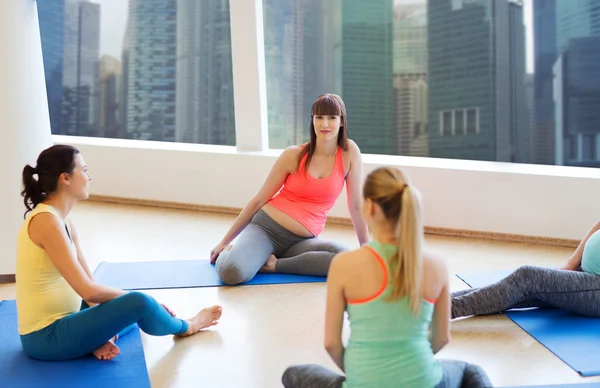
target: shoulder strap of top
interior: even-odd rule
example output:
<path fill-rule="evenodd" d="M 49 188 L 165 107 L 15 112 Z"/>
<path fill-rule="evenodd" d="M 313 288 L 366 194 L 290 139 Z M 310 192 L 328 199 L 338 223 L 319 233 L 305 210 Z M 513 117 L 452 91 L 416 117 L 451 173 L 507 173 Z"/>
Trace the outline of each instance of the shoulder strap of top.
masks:
<path fill-rule="evenodd" d="M 73 242 L 70 229 L 67 221 L 62 219 L 60 215 L 54 207 L 41 203 L 40 202 L 28 215 L 27 221 L 29 222 L 35 215 L 42 213 L 50 213 L 54 215 L 61 220 L 64 225 L 65 229 L 70 240 Z"/>

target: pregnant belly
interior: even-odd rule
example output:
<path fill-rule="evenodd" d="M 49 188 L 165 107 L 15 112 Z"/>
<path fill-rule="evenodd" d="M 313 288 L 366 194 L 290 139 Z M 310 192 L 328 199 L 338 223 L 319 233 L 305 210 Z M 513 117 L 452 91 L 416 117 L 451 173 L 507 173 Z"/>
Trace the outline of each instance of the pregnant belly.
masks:
<path fill-rule="evenodd" d="M 265 204 L 262 209 L 265 213 L 281 226 L 286 229 L 293 233 L 303 237 L 313 237 L 313 234 L 309 230 L 296 220 L 290 216 L 269 204 Z"/>

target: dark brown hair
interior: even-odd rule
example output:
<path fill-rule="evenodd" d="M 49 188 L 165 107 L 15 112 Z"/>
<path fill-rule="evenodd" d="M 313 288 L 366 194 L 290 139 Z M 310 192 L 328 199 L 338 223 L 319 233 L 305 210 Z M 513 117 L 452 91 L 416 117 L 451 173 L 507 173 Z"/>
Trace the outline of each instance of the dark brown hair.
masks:
<path fill-rule="evenodd" d="M 340 116 L 340 127 L 338 135 L 338 146 L 347 152 L 348 148 L 347 118 L 345 105 L 343 101 L 338 95 L 327 93 L 318 97 L 313 104 L 311 111 L 310 128 L 310 140 L 303 148 L 299 156 L 298 171 L 303 167 L 306 172 L 316 149 L 316 142 L 317 138 L 313 121 L 314 116 L 322 115 L 327 116 Z M 300 166 L 302 159 L 306 154 L 307 156 L 304 166 Z"/>
<path fill-rule="evenodd" d="M 80 152 L 74 147 L 67 145 L 54 145 L 41 152 L 34 168 L 27 163 L 22 172 L 22 177 L 23 189 L 21 194 L 24 198 L 24 204 L 27 209 L 25 215 L 43 201 L 52 193 L 57 189 L 59 177 L 62 173 L 72 174 L 75 166 L 74 156 Z M 38 178 L 34 178 L 36 174 Z"/>

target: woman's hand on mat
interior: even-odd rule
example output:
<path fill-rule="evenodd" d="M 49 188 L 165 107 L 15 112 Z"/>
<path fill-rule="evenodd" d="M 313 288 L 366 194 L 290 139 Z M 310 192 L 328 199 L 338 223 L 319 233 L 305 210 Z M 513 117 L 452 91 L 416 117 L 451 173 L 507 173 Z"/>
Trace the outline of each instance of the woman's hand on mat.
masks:
<path fill-rule="evenodd" d="M 226 245 L 221 243 L 211 250 L 210 257 L 210 262 L 211 264 L 215 263 L 219 255 L 222 251 L 231 249 L 232 245 Z"/>
<path fill-rule="evenodd" d="M 161 304 L 174 318 L 176 315 L 170 308 L 163 304 Z"/>

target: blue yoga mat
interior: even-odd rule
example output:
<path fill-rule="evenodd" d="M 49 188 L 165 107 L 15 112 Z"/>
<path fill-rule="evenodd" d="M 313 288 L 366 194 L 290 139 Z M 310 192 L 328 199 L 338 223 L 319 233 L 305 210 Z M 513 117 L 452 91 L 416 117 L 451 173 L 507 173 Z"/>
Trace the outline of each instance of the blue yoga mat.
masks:
<path fill-rule="evenodd" d="M 219 278 L 213 265 L 207 260 L 180 260 L 174 261 L 124 262 L 112 263 L 103 261 L 94 272 L 94 277 L 99 283 L 118 288 L 129 290 L 204 287 L 226 286 Z M 244 285 L 278 284 L 287 283 L 302 283 L 325 282 L 327 277 L 281 274 L 274 274 L 258 273 L 255 277 Z"/>
<path fill-rule="evenodd" d="M 70 387 L 77 388 L 81 387 L 92 388 L 100 387 L 123 388 L 150 388 L 150 382 L 145 360 L 139 329 L 135 328 L 121 338 L 117 343 L 122 353 L 111 361 L 104 361 L 98 360 L 93 356 L 86 357 L 70 361 L 52 362 L 34 360 L 25 355 L 22 349 L 18 332 L 16 304 L 14 300 L 0 302 L 0 386 L 13 388 L 22 387 L 66 388 Z"/>
<path fill-rule="evenodd" d="M 585 317 L 559 309 L 545 309 L 536 308 L 532 309 L 516 309 L 507 311 L 506 315 L 525 331 L 582 376 L 595 376 L 600 375 L 600 318 Z M 474 288 L 488 285 L 501 279 L 510 274 L 514 270 L 503 270 L 499 271 L 486 271 L 458 274 L 456 275 L 468 285 Z"/>

